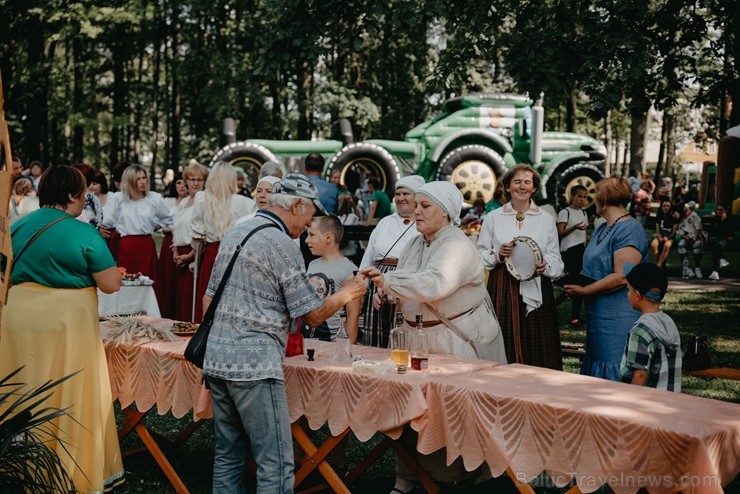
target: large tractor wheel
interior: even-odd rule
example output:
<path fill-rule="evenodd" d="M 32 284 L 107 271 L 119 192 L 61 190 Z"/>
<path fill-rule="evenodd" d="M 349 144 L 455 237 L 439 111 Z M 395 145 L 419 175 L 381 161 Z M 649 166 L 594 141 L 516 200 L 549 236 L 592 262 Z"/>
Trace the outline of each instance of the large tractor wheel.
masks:
<path fill-rule="evenodd" d="M 450 181 L 457 186 L 467 204 L 472 204 L 475 199 L 480 197 L 486 202 L 490 201 L 493 197 L 498 179 L 505 173 L 507 169 L 504 160 L 494 149 L 481 145 L 465 145 L 451 151 L 443 157 L 437 169 L 436 179 Z"/>
<path fill-rule="evenodd" d="M 399 167 L 396 161 L 388 151 L 378 145 L 360 142 L 347 145 L 331 159 L 328 175 L 337 170 L 341 173 L 340 181 L 353 193 L 361 186 L 366 175 L 373 176 L 379 180 L 383 189 L 393 199 L 395 192 L 395 183 L 400 177 Z"/>
<path fill-rule="evenodd" d="M 572 188 L 577 185 L 581 185 L 586 188 L 588 195 L 586 203 L 583 207 L 591 214 L 594 212 L 595 206 L 594 200 L 596 183 L 604 177 L 602 173 L 596 166 L 581 163 L 570 166 L 563 172 L 556 177 L 556 195 L 554 196 L 557 202 L 555 206 L 557 210 L 561 209 L 570 204 L 571 192 Z"/>
<path fill-rule="evenodd" d="M 209 165 L 211 168 L 217 161 L 224 161 L 231 164 L 236 168 L 241 168 L 247 175 L 247 184 L 250 190 L 254 191 L 256 187 L 260 169 L 263 164 L 268 161 L 280 162 L 276 156 L 268 149 L 261 145 L 243 141 L 239 141 L 234 143 L 226 145 L 215 154 Z"/>

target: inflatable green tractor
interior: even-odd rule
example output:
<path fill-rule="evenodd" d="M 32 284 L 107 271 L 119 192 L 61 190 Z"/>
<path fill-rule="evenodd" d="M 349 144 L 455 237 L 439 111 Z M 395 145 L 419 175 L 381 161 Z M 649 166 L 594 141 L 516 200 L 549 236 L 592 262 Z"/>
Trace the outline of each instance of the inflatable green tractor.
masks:
<path fill-rule="evenodd" d="M 365 176 L 372 175 L 378 178 L 389 195 L 393 196 L 395 183 L 401 176 L 418 173 L 427 180 L 449 180 L 458 187 L 469 204 L 479 197 L 487 201 L 493 197 L 498 181 L 508 169 L 519 163 L 531 164 L 540 174 L 542 186 L 538 198 L 559 208 L 567 205 L 572 187 L 578 184 L 587 187 L 591 207 L 596 182 L 603 177 L 605 147 L 601 142 L 588 136 L 572 133 L 543 131 L 543 107 L 522 95 L 478 93 L 446 100 L 440 114 L 409 131 L 403 141 L 372 139 L 353 143 L 351 127 L 346 119 L 337 123 L 338 138 L 333 140 L 307 141 L 287 141 L 252 139 L 237 142 L 233 134 L 233 121 L 225 126 L 226 144 L 214 156 L 212 162 L 223 160 L 244 168 L 253 184 L 259 168 L 265 161 L 278 161 L 286 172 L 303 172 L 303 159 L 308 153 L 319 152 L 326 158 L 325 177 L 337 170 L 341 173 L 341 180 L 352 192 L 360 187 Z"/>

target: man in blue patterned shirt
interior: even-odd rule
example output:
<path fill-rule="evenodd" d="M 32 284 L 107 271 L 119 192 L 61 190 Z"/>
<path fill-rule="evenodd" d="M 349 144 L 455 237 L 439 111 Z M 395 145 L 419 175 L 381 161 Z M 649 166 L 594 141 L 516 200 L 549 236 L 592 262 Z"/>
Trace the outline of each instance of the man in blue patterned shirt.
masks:
<path fill-rule="evenodd" d="M 314 215 L 324 213 L 316 187 L 302 175 L 290 174 L 274 185 L 268 209 L 257 212 L 254 218 L 234 226 L 222 240 L 203 303 L 205 312 L 237 247 L 252 230 L 263 225 L 270 225 L 251 236 L 238 257 L 218 304 L 206 351 L 203 372 L 211 392 L 214 415 L 215 453 L 212 491 L 220 494 L 243 493 L 249 446 L 257 464 L 257 493 L 281 494 L 293 492 L 294 476 L 293 449 L 282 365 L 290 322 L 299 317 L 311 326 L 317 326 L 346 304 L 364 294 L 364 278 L 360 275 L 348 279 L 339 291 L 322 300 L 309 283 L 300 251 L 294 240 L 309 226 Z"/>
<path fill-rule="evenodd" d="M 682 358 L 679 332 L 672 318 L 660 310 L 660 302 L 667 292 L 668 281 L 663 270 L 653 263 L 647 263 L 636 265 L 627 263 L 624 267 L 625 276 L 629 287 L 628 298 L 631 306 L 642 314 L 629 332 L 628 339 L 622 360 L 621 369 L 622 380 L 629 383 L 677 392 L 681 392 L 681 376 Z"/>

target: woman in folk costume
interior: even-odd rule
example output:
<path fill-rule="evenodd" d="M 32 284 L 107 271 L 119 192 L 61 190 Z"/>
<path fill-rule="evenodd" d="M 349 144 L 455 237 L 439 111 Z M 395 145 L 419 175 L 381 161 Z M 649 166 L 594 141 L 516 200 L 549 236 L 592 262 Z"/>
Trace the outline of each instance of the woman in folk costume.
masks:
<path fill-rule="evenodd" d="M 175 318 L 176 309 L 178 302 L 176 294 L 178 290 L 178 285 L 175 279 L 175 265 L 173 257 L 173 226 L 163 228 L 161 232 L 163 236 L 159 253 L 159 278 L 161 299 L 160 303 L 161 315 L 165 318 Z M 167 196 L 163 200 L 175 217 L 179 206 L 184 203 L 189 196 L 187 187 L 182 172 L 177 172 L 169 186 Z"/>
<path fill-rule="evenodd" d="M 416 227 L 420 234 L 408 242 L 401 254 L 396 271 L 384 273 L 372 266 L 361 271 L 378 289 L 374 301 L 379 304 L 381 294 L 398 299 L 408 330 L 414 327 L 416 315 L 422 315 L 429 344 L 429 352 L 490 360 L 503 364 L 507 363 L 503 339 L 485 285 L 485 272 L 474 245 L 456 225 L 459 221 L 463 197 L 455 185 L 445 181 L 426 183 L 417 191 L 415 213 Z M 481 471 L 467 472 L 460 459 L 446 466 L 446 452 L 442 450 L 429 455 L 417 455 L 417 459 L 436 480 L 443 482 L 471 481 L 481 475 Z M 413 474 L 403 462 L 396 462 L 397 479 L 392 493 L 407 493 L 414 487 Z M 406 439 L 413 441 L 413 432 Z"/>
<path fill-rule="evenodd" d="M 186 321 L 193 322 L 194 286 L 194 273 L 191 268 L 195 258 L 195 253 L 191 245 L 192 239 L 192 216 L 196 194 L 204 189 L 208 173 L 207 167 L 192 160 L 190 164 L 183 169 L 183 178 L 189 195 L 176 207 L 172 237 L 173 241 L 172 250 L 172 258 L 174 269 L 174 283 L 176 287 L 175 297 L 176 303 L 175 318 L 180 321 Z M 199 301 L 195 299 L 195 306 L 201 305 Z"/>
<path fill-rule="evenodd" d="M 118 243 L 117 263 L 129 273 L 142 273 L 153 280 L 155 293 L 160 301 L 159 272 L 157 250 L 151 234 L 173 223 L 173 215 L 159 193 L 149 190 L 150 182 L 145 168 L 139 165 L 131 165 L 124 170 L 121 181 L 121 193 L 114 196 L 115 204 L 112 208 L 112 218 L 103 220 L 105 225 L 111 225 L 117 230 L 121 237 Z"/>
<path fill-rule="evenodd" d="M 415 203 L 415 194 L 424 183 L 424 179 L 417 175 L 405 176 L 396 182 L 394 201 L 396 206 L 396 212 L 380 220 L 372 232 L 366 249 L 359 267 L 364 268 L 371 266 L 378 268 L 382 272 L 389 272 L 396 269 L 401 251 L 409 241 L 419 235 L 415 225 L 414 215 Z M 388 336 L 394 322 L 395 304 L 385 300 L 379 309 L 373 308 L 373 299 L 376 289 L 371 284 L 365 296 L 361 317 L 361 324 L 363 332 L 360 342 L 367 346 L 375 346 L 386 348 L 388 344 Z"/>
<path fill-rule="evenodd" d="M 214 164 L 209 173 L 205 187 L 205 191 L 197 193 L 194 201 L 191 224 L 192 228 L 193 248 L 200 253 L 200 264 L 196 267 L 197 271 L 195 322 L 200 322 L 203 316 L 202 303 L 203 296 L 207 287 L 221 240 L 238 219 L 256 210 L 256 204 L 254 200 L 238 194 L 237 179 L 236 171 L 231 164 L 221 161 Z"/>
<path fill-rule="evenodd" d="M 42 406 L 67 410 L 45 426 L 36 429 L 46 446 L 57 453 L 77 492 L 101 493 L 123 482 L 124 472 L 116 429 L 115 414 L 105 353 L 99 329 L 97 288 L 106 293 L 114 293 L 120 289 L 121 277 L 105 241 L 94 227 L 74 219 L 82 212 L 85 202 L 86 181 L 81 172 L 69 166 L 58 166 L 47 169 L 39 185 L 40 208 L 17 221 L 11 228 L 12 247 L 15 257 L 11 275 L 12 283 L 0 325 L 0 377 L 24 367 L 12 380 L 26 384 L 24 392 L 48 382 L 72 375 L 69 379 L 54 387 Z"/>
<path fill-rule="evenodd" d="M 556 308 L 551 280 L 563 275 L 564 265 L 560 255 L 558 235 L 555 220 L 536 205 L 533 199 L 540 187 L 539 175 L 529 165 L 516 165 L 503 176 L 503 186 L 509 201 L 484 217 L 477 245 L 478 252 L 485 268 L 491 271 L 488 281 L 488 289 L 503 333 L 508 361 L 562 370 L 562 355 Z M 511 255 L 513 248 L 512 239 L 519 236 L 531 237 L 541 250 L 543 259 L 536 267 L 536 277 L 527 281 L 520 281 L 510 274 L 505 265 L 506 257 Z"/>

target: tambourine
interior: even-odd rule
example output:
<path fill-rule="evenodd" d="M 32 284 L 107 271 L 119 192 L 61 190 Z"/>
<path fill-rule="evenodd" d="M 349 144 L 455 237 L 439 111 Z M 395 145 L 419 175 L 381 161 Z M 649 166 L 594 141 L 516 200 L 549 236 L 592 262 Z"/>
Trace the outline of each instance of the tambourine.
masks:
<path fill-rule="evenodd" d="M 510 256 L 506 257 L 505 262 L 506 268 L 513 277 L 521 281 L 526 281 L 535 278 L 536 274 L 536 268 L 543 260 L 542 252 L 539 246 L 532 238 L 525 236 L 519 236 L 512 239 L 513 247 L 512 252 Z"/>

